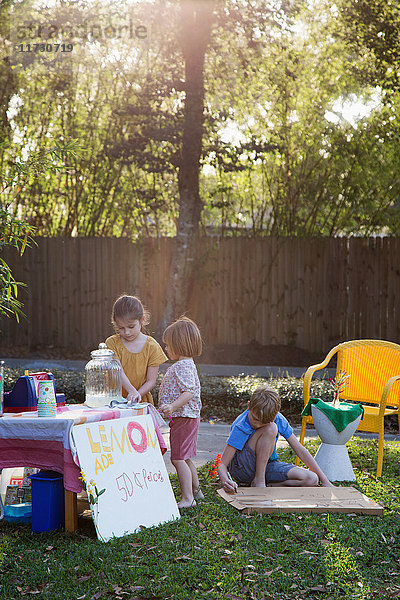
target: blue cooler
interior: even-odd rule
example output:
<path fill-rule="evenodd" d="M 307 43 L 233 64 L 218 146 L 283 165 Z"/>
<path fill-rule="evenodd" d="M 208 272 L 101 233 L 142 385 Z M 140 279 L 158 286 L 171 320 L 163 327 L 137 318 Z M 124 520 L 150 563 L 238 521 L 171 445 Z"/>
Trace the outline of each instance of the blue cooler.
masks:
<path fill-rule="evenodd" d="M 32 514 L 32 507 L 31 503 L 19 503 L 21 504 L 8 505 L 4 506 L 4 520 L 11 523 L 27 523 L 31 522 Z"/>
<path fill-rule="evenodd" d="M 32 531 L 37 532 L 52 531 L 64 526 L 64 488 L 62 475 L 53 471 L 40 471 L 39 473 L 31 475 L 32 499 Z"/>

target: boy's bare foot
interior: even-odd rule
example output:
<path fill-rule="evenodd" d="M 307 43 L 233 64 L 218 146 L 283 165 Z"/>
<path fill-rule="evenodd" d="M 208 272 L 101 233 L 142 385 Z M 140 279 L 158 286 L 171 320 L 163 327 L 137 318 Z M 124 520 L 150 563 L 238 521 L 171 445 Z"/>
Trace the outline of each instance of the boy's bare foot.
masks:
<path fill-rule="evenodd" d="M 197 489 L 193 490 L 193 495 L 195 500 L 199 500 L 204 499 L 204 495 L 199 486 Z"/>
<path fill-rule="evenodd" d="M 188 499 L 181 499 L 181 500 L 178 504 L 178 508 L 190 508 L 196 506 L 196 502 L 194 498 L 192 500 Z"/>

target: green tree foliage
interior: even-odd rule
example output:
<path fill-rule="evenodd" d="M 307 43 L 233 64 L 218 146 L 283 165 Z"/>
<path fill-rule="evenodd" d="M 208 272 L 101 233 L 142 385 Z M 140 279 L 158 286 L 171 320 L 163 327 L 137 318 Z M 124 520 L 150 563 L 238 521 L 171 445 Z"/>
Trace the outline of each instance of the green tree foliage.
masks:
<path fill-rule="evenodd" d="M 339 100 L 367 98 L 374 86 L 398 64 L 398 47 L 393 39 L 398 11 L 396 2 L 343 0 L 343 6 L 320 0 L 312 4 L 301 1 L 221 0 L 213 5 L 213 24 L 204 59 L 204 118 L 201 155 L 202 166 L 197 217 L 203 230 L 225 235 L 316 235 L 398 233 L 397 200 L 399 196 L 398 167 L 398 102 L 394 94 L 389 107 L 380 106 L 356 125 L 339 116 L 333 121 Z M 1 104 L 1 137 L 13 142 L 0 150 L 2 164 L 26 153 L 49 150 L 53 139 L 68 140 L 78 138 L 85 152 L 70 159 L 68 171 L 47 174 L 39 180 L 28 177 L 22 190 L 10 206 L 15 218 L 20 217 L 36 228 L 38 235 L 124 235 L 134 238 L 149 235 L 175 235 L 182 210 L 179 173 L 184 138 L 186 89 L 185 58 L 182 48 L 181 7 L 197 5 L 187 0 L 143 0 L 131 3 L 92 3 L 92 20 L 104 34 L 108 26 L 145 24 L 150 35 L 144 40 L 111 37 L 98 41 L 80 32 L 73 54 L 54 62 L 50 56 L 17 56 L 18 60 L 1 62 L 0 77 L 5 84 Z M 81 25 L 80 3 L 62 2 L 72 28 Z M 350 47 L 346 26 L 358 25 Z M 361 27 L 361 15 L 371 20 Z M 192 35 L 194 53 L 198 50 Z"/>
<path fill-rule="evenodd" d="M 9 266 L 4 259 L 0 255 L 0 315 L 9 316 L 14 315 L 17 321 L 22 314 L 22 305 L 18 298 L 18 290 L 22 283 L 15 280 Z M 32 233 L 32 229 L 24 223 L 10 215 L 6 208 L 0 205 L 0 251 L 6 246 L 12 246 L 16 248 L 21 256 L 29 242 L 29 234 Z"/>
<path fill-rule="evenodd" d="M 14 71 L 17 79 L 16 92 L 9 100 L 8 123 L 14 143 L 4 158 L 30 148 L 46 150 L 52 137 L 68 140 L 78 137 L 85 152 L 71 160 L 68 171 L 49 174 L 39 182 L 28 182 L 14 207 L 15 213 L 22 213 L 40 235 L 153 235 L 172 231 L 171 220 L 177 198 L 176 164 L 179 144 L 177 123 L 181 117 L 175 92 L 170 82 L 181 79 L 173 61 L 170 69 L 165 69 L 165 59 L 160 59 L 158 46 L 154 51 L 148 47 L 149 41 L 104 39 L 98 44 L 82 36 L 77 14 L 73 20 L 68 13 L 68 21 L 62 21 L 64 27 L 71 21 L 79 35 L 72 55 L 51 63 L 40 55 L 28 65 L 26 55 L 18 56 Z M 125 28 L 144 23 L 157 41 L 161 26 L 156 18 L 166 7 L 159 1 L 150 14 L 146 12 L 147 5 L 134 5 L 122 23 Z M 99 31 L 105 31 L 116 5 L 103 3 L 92 8 L 96 17 L 93 21 Z M 122 4 L 118 9 L 118 16 L 125 15 Z"/>
<path fill-rule="evenodd" d="M 71 142 L 66 145 L 57 144 L 45 152 L 41 151 L 32 153 L 27 161 L 20 160 L 9 163 L 6 169 L 0 172 L 0 251 L 5 247 L 14 247 L 21 256 L 27 247 L 33 242 L 32 236 L 34 232 L 34 227 L 13 215 L 12 208 L 23 188 L 25 182 L 31 177 L 38 182 L 43 174 L 50 171 L 58 172 L 63 168 L 60 161 L 64 161 L 67 155 L 76 156 L 77 142 Z M 16 281 L 9 266 L 4 259 L 0 256 L 0 314 L 8 317 L 13 316 L 18 320 L 23 313 L 21 303 L 18 298 L 18 289 L 24 283 Z M 7 143 L 3 142 L 0 147 L 5 148 Z"/>
<path fill-rule="evenodd" d="M 359 66 L 357 70 L 362 79 L 366 80 L 373 85 L 380 85 L 385 92 L 384 98 L 400 91 L 400 4 L 395 0 L 341 0 L 339 4 L 344 26 L 342 34 L 348 45 L 357 56 L 355 64 Z"/>
<path fill-rule="evenodd" d="M 220 135 L 214 135 L 204 160 L 214 168 L 203 182 L 208 198 L 203 219 L 210 228 L 213 223 L 221 224 L 226 235 L 309 235 L 366 234 L 382 231 L 393 233 L 398 232 L 398 220 L 392 217 L 399 192 L 397 173 L 397 130 L 393 115 L 377 111 L 357 124 L 348 122 L 340 115 L 334 115 L 335 100 L 367 96 L 370 90 L 361 85 L 354 70 L 353 58 L 339 34 L 336 13 L 322 2 L 315 5 L 312 11 L 300 6 L 287 18 L 266 31 L 251 29 L 258 36 L 244 53 L 234 52 L 239 40 L 227 36 L 222 44 L 222 37 L 210 64 L 216 68 L 209 80 L 217 83 L 209 92 L 210 118 L 235 126 L 240 140 L 235 144 L 221 141 Z M 221 66 L 229 85 L 220 86 L 217 74 Z M 248 32 L 243 27 L 241 43 L 244 48 Z M 238 72 L 244 75 L 235 87 Z M 214 97 L 218 97 L 218 112 L 215 108 Z"/>

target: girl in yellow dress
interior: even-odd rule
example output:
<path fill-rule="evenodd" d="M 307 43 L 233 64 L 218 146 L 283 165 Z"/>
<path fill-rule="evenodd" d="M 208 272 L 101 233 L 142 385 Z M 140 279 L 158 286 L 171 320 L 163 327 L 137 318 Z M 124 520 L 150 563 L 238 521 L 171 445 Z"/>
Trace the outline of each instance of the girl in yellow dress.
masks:
<path fill-rule="evenodd" d="M 123 295 L 118 298 L 114 304 L 112 312 L 112 320 L 116 334 L 106 339 L 106 346 L 113 351 L 120 362 L 123 370 L 122 382 L 123 388 L 123 396 L 132 401 L 154 403 L 150 392 L 155 386 L 159 365 L 168 360 L 161 347 L 155 339 L 142 332 L 142 327 L 149 323 L 149 314 L 139 299 L 133 296 Z"/>

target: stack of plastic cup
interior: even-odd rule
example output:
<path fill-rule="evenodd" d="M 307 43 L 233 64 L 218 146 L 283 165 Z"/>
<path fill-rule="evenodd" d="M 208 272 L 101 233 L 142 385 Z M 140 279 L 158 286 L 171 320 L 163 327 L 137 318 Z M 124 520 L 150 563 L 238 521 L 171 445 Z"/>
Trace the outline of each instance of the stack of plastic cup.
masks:
<path fill-rule="evenodd" d="M 40 381 L 38 385 L 38 417 L 56 417 L 56 398 L 53 381 Z"/>

